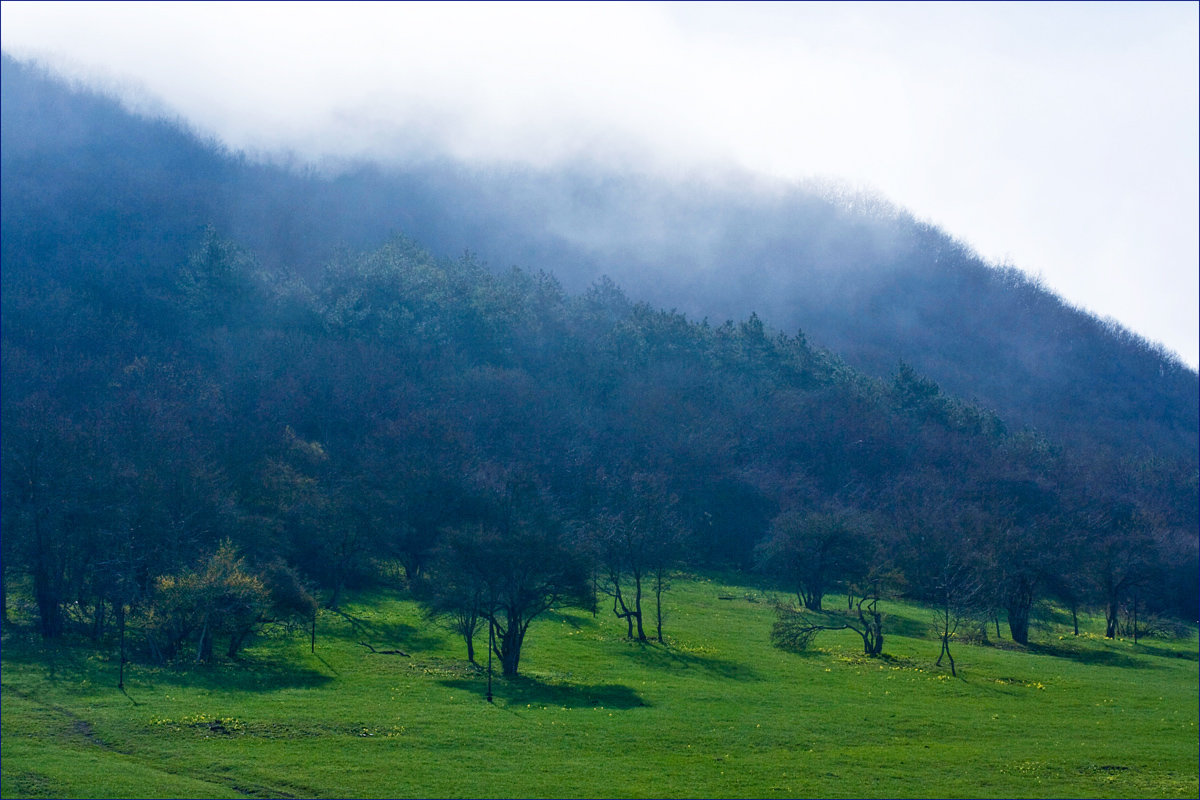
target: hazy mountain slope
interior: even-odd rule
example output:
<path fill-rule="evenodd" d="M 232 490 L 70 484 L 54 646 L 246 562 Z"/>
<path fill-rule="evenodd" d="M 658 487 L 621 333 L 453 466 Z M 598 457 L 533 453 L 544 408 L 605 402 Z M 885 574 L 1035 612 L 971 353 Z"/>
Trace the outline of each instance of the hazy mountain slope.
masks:
<path fill-rule="evenodd" d="M 834 349 L 851 364 L 878 375 L 892 374 L 902 359 L 955 394 L 975 399 L 1014 424 L 1035 426 L 1064 441 L 1128 452 L 1150 452 L 1195 463 L 1200 424 L 1197 374 L 1139 338 L 1072 308 L 1012 270 L 992 269 L 944 233 L 868 198 L 828 199 L 801 188 L 761 185 L 739 175 L 670 182 L 585 165 L 549 174 L 521 168 L 478 170 L 433 161 L 390 173 L 369 167 L 326 178 L 246 162 L 168 123 L 132 116 L 111 101 L 78 91 L 5 58 L 3 68 L 3 256 L 6 283 L 22 272 L 137 265 L 151 287 L 158 264 L 180 262 L 208 224 L 251 247 L 265 267 L 315 275 L 339 248 L 372 247 L 394 231 L 411 235 L 439 254 L 453 256 L 468 248 L 496 270 L 512 264 L 554 272 L 570 290 L 579 290 L 606 273 L 636 297 L 720 322 L 756 311 L 777 329 L 805 331 L 810 341 Z"/>
<path fill-rule="evenodd" d="M 381 578 L 380 558 L 416 577 L 462 534 L 544 555 L 561 552 L 574 575 L 591 553 L 625 571 L 628 557 L 612 550 L 621 530 L 659 530 L 659 562 L 772 568 L 810 531 L 833 530 L 839 556 L 804 556 L 846 587 L 896 566 L 915 596 L 932 597 L 939 573 L 959 549 L 971 554 L 1017 642 L 1026 641 L 1035 596 L 1106 605 L 1115 624 L 1121 601 L 1133 597 L 1151 611 L 1188 616 L 1195 607 L 1197 505 L 1194 418 L 1184 399 L 1138 377 L 1154 365 L 1164 380 L 1196 378 L 1134 339 L 1123 343 L 1021 279 L 987 269 L 939 233 L 879 207 L 859 208 L 731 179 L 686 185 L 591 170 L 478 174 L 436 163 L 392 177 L 368 170 L 329 179 L 248 163 L 171 125 L 123 113 L 118 105 L 4 63 L 0 324 L 3 361 L 3 528 L 0 588 L 31 585 L 42 636 L 56 639 L 89 614 L 97 636 L 109 611 L 156 595 L 158 582 L 235 547 L 260 569 L 313 582 L 334 606 L 343 588 Z M 999 365 L 995 386 L 1030 416 L 1060 373 L 1098 387 L 1095 420 L 1057 410 L 1064 447 L 954 398 L 907 365 L 887 381 L 867 377 L 803 335 L 780 335 L 739 305 L 797 317 L 816 339 L 846 332 L 845 349 L 876 356 L 883 372 L 909 350 L 967 381 Z M 610 280 L 570 294 L 551 273 L 504 268 L 510 260 L 552 268 L 577 290 L 604 270 L 663 304 L 731 311 L 741 322 L 707 324 L 630 299 Z M 1063 319 L 1083 320 L 1082 344 L 1111 358 L 1112 373 L 1056 362 L 1055 342 L 1074 341 Z M 393 228 L 452 253 L 469 246 L 487 258 L 437 258 Z M 1045 350 L 1022 329 L 1028 319 L 1037 334 L 1061 325 Z M 183 641 L 171 634 L 154 657 L 168 657 Z M 213 641 L 200 625 L 196 653 Z"/>
<path fill-rule="evenodd" d="M 438 234 L 432 242 L 448 253 L 471 245 L 496 266 L 515 263 L 552 270 L 569 286 L 580 286 L 605 272 L 638 297 L 718 322 L 754 311 L 783 330 L 803 329 L 811 340 L 836 351 L 852 364 L 876 375 L 892 374 L 902 359 L 955 394 L 976 399 L 1015 423 L 1031 425 L 1062 438 L 1122 449 L 1143 447 L 1193 459 L 1200 430 L 1196 374 L 1150 343 L 1074 308 L 1014 270 L 992 268 L 943 232 L 870 200 L 839 203 L 796 189 L 781 191 L 736 180 L 674 184 L 580 168 L 567 174 L 443 172 L 425 179 L 449 217 L 458 221 L 457 235 Z"/>

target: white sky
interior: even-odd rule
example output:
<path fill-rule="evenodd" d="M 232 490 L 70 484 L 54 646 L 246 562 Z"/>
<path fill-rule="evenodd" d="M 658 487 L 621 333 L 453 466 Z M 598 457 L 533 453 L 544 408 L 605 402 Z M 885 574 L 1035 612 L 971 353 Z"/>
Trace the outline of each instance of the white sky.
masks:
<path fill-rule="evenodd" d="M 1195 368 L 1200 355 L 1200 3 L 571 3 L 43 3 L 6 1 L 0 4 L 0 46 L 17 57 L 34 57 L 68 74 L 127 88 L 241 149 L 291 151 L 303 158 L 366 156 L 393 159 L 430 150 L 472 160 L 507 159 L 550 165 L 581 154 L 631 161 L 671 172 L 706 163 L 731 163 L 786 179 L 830 178 L 871 189 L 966 241 L 986 258 L 1034 273 L 1070 301 L 1166 345 Z"/>

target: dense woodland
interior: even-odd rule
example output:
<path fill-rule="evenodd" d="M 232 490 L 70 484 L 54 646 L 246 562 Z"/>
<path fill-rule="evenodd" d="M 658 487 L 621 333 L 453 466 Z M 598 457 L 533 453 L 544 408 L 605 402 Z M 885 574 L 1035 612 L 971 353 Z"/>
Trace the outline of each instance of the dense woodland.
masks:
<path fill-rule="evenodd" d="M 410 231 L 442 201 L 366 204 L 361 189 L 382 178 L 304 176 L 230 155 L 170 123 L 135 117 L 107 98 L 63 86 L 5 57 L 3 69 L 3 594 L 5 602 L 28 602 L 45 637 L 76 631 L 107 641 L 131 629 L 131 649 L 148 659 L 211 658 L 217 645 L 230 657 L 267 620 L 306 625 L 318 604 L 335 609 L 346 590 L 378 582 L 402 583 L 471 644 L 491 619 L 504 672 L 516 674 L 525 629 L 546 608 L 573 602 L 622 616 L 633 639 L 663 636 L 657 602 L 678 567 L 751 569 L 808 608 L 899 594 L 937 604 L 970 593 L 974 616 L 1024 643 L 1043 602 L 1106 610 L 1110 636 L 1150 614 L 1196 619 L 1198 555 L 1196 374 L 1159 349 L 1069 308 L 1025 279 L 980 264 L 943 234 L 899 217 L 809 201 L 806 230 L 837 265 L 884 227 L 921 233 L 900 250 L 904 259 L 942 264 L 920 280 L 893 268 L 855 294 L 844 283 L 814 285 L 826 344 L 861 329 L 853 361 L 750 312 L 718 325 L 634 299 L 608 277 L 568 290 L 549 269 L 491 268 L 481 255 L 437 256 L 412 239 L 379 233 L 377 217 L 390 207 L 392 229 Z M 1025 353 L 964 323 L 982 312 L 948 302 L 941 318 L 928 320 L 940 282 L 958 282 L 983 303 L 1002 296 L 996 324 L 1020 329 L 1038 307 L 1075 326 Z M 870 321 L 914 314 L 903 360 L 866 356 L 892 329 Z M 1053 392 L 1056 381 L 1069 382 L 1079 408 L 1011 398 Z M 985 397 L 994 390 L 1009 399 L 1010 414 L 957 396 Z M 441 245 L 456 219 L 449 213 L 429 235 Z M 928 377 L 941 364 L 958 396 Z M 795 275 L 780 291 L 799 298 L 806 288 Z M 1055 355 L 1065 342 L 1085 353 L 1072 361 Z M 831 335 L 835 306 L 852 322 Z M 871 287 L 891 281 L 886 308 Z M 996 350 L 990 363 L 968 344 Z M 480 229 L 483 248 L 501 234 Z"/>

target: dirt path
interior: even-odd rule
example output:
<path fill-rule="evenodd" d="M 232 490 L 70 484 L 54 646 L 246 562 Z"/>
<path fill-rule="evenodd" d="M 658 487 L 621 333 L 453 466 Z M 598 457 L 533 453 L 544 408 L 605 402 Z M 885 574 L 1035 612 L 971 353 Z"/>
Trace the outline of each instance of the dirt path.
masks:
<path fill-rule="evenodd" d="M 69 725 L 68 729 L 73 738 L 94 747 L 140 762 L 146 762 L 145 757 L 135 752 L 118 748 L 103 740 L 96 732 L 90 722 L 69 709 L 43 700 L 26 691 L 4 684 L 0 690 L 21 698 L 39 710 L 48 711 L 63 718 Z M 266 786 L 250 786 L 242 784 L 235 778 L 223 778 L 219 776 L 199 776 L 180 770 L 171 769 L 167 764 L 156 762 L 151 765 L 159 771 L 178 776 L 226 787 L 251 797 L 293 799 L 296 795 L 276 787 Z"/>

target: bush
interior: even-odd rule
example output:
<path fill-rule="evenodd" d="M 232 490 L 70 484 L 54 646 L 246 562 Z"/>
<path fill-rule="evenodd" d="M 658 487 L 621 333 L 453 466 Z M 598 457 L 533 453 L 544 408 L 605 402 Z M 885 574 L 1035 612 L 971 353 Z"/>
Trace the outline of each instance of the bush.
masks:
<path fill-rule="evenodd" d="M 1192 634 L 1194 627 L 1179 620 L 1147 614 L 1137 620 L 1137 637 L 1142 638 L 1151 638 L 1169 641 L 1177 641 L 1187 638 Z M 1124 625 L 1119 627 L 1119 631 L 1123 636 L 1132 637 L 1133 633 L 1132 622 L 1128 622 Z"/>
<path fill-rule="evenodd" d="M 196 662 L 211 660 L 214 640 L 219 636 L 228 636 L 227 656 L 233 658 L 249 635 L 265 620 L 272 598 L 261 578 L 248 572 L 232 544 L 227 540 L 197 569 L 159 577 L 156 582 L 149 618 L 149 640 L 152 651 L 164 660 L 176 656 L 185 644 L 196 643 Z"/>

